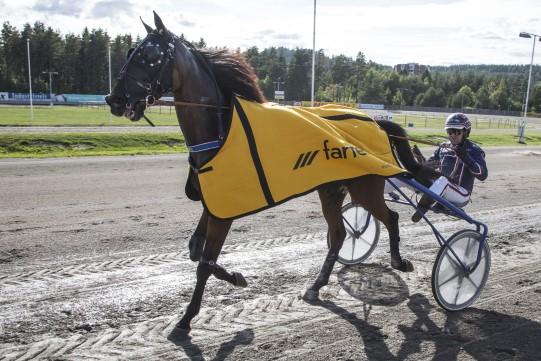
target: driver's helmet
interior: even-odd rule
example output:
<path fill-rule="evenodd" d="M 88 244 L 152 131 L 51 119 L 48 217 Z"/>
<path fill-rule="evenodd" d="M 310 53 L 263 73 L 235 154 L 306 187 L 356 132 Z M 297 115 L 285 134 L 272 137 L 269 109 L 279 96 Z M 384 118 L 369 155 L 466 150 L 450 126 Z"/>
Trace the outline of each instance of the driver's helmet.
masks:
<path fill-rule="evenodd" d="M 445 129 L 463 129 L 465 137 L 469 136 L 469 135 L 471 128 L 471 123 L 467 116 L 465 114 L 461 113 L 454 113 L 450 115 L 446 118 L 445 125 Z"/>

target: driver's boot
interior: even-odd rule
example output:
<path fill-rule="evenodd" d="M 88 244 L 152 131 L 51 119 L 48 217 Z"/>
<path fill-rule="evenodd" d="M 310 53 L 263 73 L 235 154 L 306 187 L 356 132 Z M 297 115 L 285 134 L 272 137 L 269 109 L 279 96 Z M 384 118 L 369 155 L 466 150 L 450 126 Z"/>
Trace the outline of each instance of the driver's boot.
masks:
<path fill-rule="evenodd" d="M 422 217 L 430 208 L 434 202 L 434 201 L 431 197 L 424 193 L 417 205 L 418 209 L 412 216 L 411 220 L 413 221 L 411 222 L 417 223 Z"/>

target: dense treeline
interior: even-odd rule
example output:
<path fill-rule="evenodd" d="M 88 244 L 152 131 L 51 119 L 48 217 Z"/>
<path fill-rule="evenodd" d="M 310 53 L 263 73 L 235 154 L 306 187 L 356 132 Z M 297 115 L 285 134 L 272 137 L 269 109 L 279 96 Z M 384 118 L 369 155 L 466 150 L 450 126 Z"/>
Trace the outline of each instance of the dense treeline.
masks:
<path fill-rule="evenodd" d="M 525 98 L 529 65 L 460 65 L 445 67 L 434 67 L 422 74 L 414 75 L 396 72 L 390 67 L 368 61 L 361 51 L 353 58 L 344 55 L 328 56 L 321 50 L 316 53 L 316 77 L 315 81 L 316 97 L 317 101 L 332 101 L 462 108 L 468 107 L 505 110 L 521 110 Z M 30 39 L 33 90 L 37 92 L 48 92 L 48 71 L 58 72 L 53 81 L 53 93 L 82 93 L 105 94 L 109 91 L 108 58 L 108 44 L 110 44 L 113 80 L 117 75 L 124 62 L 127 51 L 139 41 L 128 34 L 112 38 L 102 29 L 84 29 L 80 35 L 72 34 L 63 35 L 40 22 L 24 25 L 21 31 L 6 21 L 2 27 L 0 41 L 0 91 L 28 92 L 28 72 L 26 39 Z M 285 90 L 286 100 L 310 100 L 312 49 L 290 49 L 273 47 L 261 50 L 253 46 L 243 53 L 255 69 L 266 96 L 273 100 L 274 90 Z M 534 66 L 529 105 L 541 112 L 541 82 L 535 82 L 541 75 L 541 66 Z M 201 39 L 195 44 L 200 47 L 206 46 L 205 41 Z"/>

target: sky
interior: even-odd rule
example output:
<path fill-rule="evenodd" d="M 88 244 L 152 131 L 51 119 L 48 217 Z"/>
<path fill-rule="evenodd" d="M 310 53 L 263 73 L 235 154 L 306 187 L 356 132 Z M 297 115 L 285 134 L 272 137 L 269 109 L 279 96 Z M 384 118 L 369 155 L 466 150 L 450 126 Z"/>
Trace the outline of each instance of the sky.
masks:
<path fill-rule="evenodd" d="M 530 64 L 533 40 L 518 37 L 522 31 L 541 35 L 541 0 L 378 0 L 317 0 L 316 13 L 316 49 L 323 49 L 327 55 L 343 54 L 354 58 L 360 50 L 368 59 L 384 65 L 413 62 L 430 65 L 477 64 Z M 69 33 L 80 34 L 84 27 L 105 29 L 112 36 L 129 33 L 134 36 L 147 34 L 138 17 L 153 26 L 153 9 L 159 14 L 167 28 L 177 35 L 183 34 L 189 40 L 196 41 L 203 37 L 209 46 L 245 49 L 256 45 L 260 50 L 272 46 L 312 48 L 313 34 L 314 0 L 155 0 L 151 1 L 89 0 L 82 1 L 70 0 L 0 0 L 0 22 L 8 21 L 21 31 L 23 24 L 40 21 L 65 35 Z M 541 63 L 541 42 L 537 41 L 534 65 Z"/>

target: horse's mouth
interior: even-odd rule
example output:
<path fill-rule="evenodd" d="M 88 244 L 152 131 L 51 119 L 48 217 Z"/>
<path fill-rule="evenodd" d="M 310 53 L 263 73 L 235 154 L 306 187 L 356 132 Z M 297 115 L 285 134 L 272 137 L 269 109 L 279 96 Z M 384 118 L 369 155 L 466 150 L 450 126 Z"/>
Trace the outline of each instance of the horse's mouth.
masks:
<path fill-rule="evenodd" d="M 137 102 L 133 105 L 127 105 L 124 112 L 124 116 L 127 118 L 132 121 L 136 121 L 140 120 L 143 116 L 146 106 L 144 102 Z"/>

